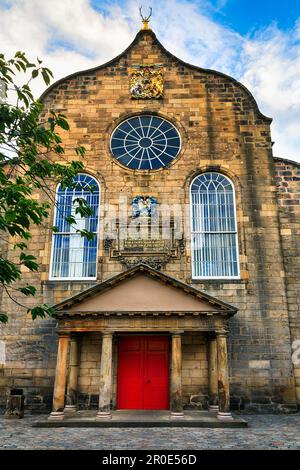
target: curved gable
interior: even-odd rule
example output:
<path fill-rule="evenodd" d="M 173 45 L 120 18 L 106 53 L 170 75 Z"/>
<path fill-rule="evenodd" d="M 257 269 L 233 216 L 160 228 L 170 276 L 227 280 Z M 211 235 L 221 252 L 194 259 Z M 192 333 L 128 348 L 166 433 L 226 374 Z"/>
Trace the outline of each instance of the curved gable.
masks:
<path fill-rule="evenodd" d="M 126 50 L 116 57 L 109 61 L 103 64 L 93 68 L 73 73 L 57 81 L 47 88 L 40 98 L 40 100 L 44 101 L 51 91 L 68 81 L 75 79 L 81 76 L 87 76 L 118 65 L 125 59 L 125 66 L 131 65 L 126 63 L 127 59 L 130 54 L 132 55 L 132 60 L 136 62 L 141 62 L 151 65 L 151 60 L 148 60 L 150 54 L 145 54 L 144 58 L 139 54 L 134 54 L 135 50 L 141 47 L 146 37 L 151 47 L 157 49 L 161 52 L 161 56 L 169 60 L 169 62 L 178 67 L 183 67 L 188 70 L 195 73 L 193 78 L 201 82 L 205 81 L 209 92 L 225 91 L 224 86 L 231 86 L 240 91 L 245 101 L 249 103 L 244 108 L 251 107 L 258 117 L 267 123 L 271 123 L 272 119 L 262 114 L 260 111 L 256 101 L 251 92 L 242 84 L 232 77 L 220 72 L 209 69 L 205 69 L 195 65 L 190 64 L 178 58 L 168 51 L 160 42 L 152 30 L 140 30 L 133 41 Z M 216 79 L 211 82 L 211 78 Z"/>

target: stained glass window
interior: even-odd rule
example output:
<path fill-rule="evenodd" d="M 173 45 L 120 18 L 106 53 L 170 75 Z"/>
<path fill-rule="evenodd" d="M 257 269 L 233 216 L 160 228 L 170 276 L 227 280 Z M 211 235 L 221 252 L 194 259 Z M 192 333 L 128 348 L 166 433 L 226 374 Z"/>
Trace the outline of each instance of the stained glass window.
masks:
<path fill-rule="evenodd" d="M 56 196 L 56 207 L 54 221 L 54 226 L 56 226 L 58 231 L 53 233 L 52 250 L 52 259 L 50 273 L 52 279 L 96 279 L 98 232 L 99 186 L 96 180 L 92 177 L 86 174 L 78 174 L 75 179 L 76 186 L 64 188 L 59 184 Z M 93 208 L 93 215 L 84 217 L 76 213 L 77 201 L 75 201 L 79 198 L 85 199 L 88 207 Z M 87 230 L 95 235 L 91 241 L 76 232 L 76 230 Z M 65 218 L 72 215 L 76 220 L 76 224 L 70 224 Z"/>
<path fill-rule="evenodd" d="M 192 266 L 193 278 L 238 278 L 239 272 L 237 233 L 234 186 L 226 176 L 213 172 L 207 172 L 196 177 L 193 181 L 191 187 L 191 220 L 192 242 Z"/>
<path fill-rule="evenodd" d="M 110 145 L 112 154 L 118 162 L 127 167 L 134 170 L 154 170 L 162 168 L 170 164 L 178 156 L 181 146 L 181 139 L 178 131 L 172 123 L 160 117 L 149 115 L 142 115 L 130 118 L 120 124 L 114 131 L 112 135 Z"/>

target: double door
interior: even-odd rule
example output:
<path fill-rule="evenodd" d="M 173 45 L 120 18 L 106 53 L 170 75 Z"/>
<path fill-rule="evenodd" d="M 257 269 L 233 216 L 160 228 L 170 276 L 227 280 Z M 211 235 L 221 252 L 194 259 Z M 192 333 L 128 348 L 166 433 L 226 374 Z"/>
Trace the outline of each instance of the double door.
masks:
<path fill-rule="evenodd" d="M 160 410 L 169 409 L 169 338 L 165 336 L 126 336 L 120 337 L 118 353 L 118 376 L 117 399 L 117 409 L 123 409 Z"/>

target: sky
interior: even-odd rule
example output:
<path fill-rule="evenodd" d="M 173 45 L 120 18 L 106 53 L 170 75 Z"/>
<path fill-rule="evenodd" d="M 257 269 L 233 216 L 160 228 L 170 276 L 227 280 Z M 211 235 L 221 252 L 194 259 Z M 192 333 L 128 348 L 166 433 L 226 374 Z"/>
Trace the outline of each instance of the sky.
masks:
<path fill-rule="evenodd" d="M 104 0 L 0 0 L 0 51 L 10 58 L 18 49 L 24 51 L 32 61 L 37 57 L 43 60 L 43 64 L 53 70 L 55 81 L 73 72 L 97 66 L 121 53 L 132 41 L 140 27 L 139 6 L 143 5 L 145 14 L 152 5 L 151 26 L 160 41 L 168 50 L 183 60 L 201 67 L 217 70 L 232 76 L 244 84 L 252 92 L 262 112 L 273 119 L 272 128 L 272 139 L 275 143 L 273 149 L 275 156 L 300 161 L 300 0 Z M 44 90 L 44 85 L 40 82 L 33 88 L 37 98 Z"/>

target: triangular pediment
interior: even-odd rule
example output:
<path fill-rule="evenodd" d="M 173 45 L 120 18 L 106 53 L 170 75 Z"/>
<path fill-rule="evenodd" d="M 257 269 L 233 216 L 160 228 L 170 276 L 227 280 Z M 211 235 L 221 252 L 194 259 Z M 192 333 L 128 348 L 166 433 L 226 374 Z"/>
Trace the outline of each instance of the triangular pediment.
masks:
<path fill-rule="evenodd" d="M 141 264 L 122 273 L 116 276 L 74 296 L 56 305 L 55 308 L 58 313 L 64 311 L 72 315 L 76 314 L 99 313 L 140 312 L 168 312 L 172 313 L 184 312 L 213 313 L 231 316 L 236 313 L 237 309 L 206 294 L 178 280 L 145 265 Z"/>

